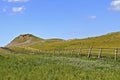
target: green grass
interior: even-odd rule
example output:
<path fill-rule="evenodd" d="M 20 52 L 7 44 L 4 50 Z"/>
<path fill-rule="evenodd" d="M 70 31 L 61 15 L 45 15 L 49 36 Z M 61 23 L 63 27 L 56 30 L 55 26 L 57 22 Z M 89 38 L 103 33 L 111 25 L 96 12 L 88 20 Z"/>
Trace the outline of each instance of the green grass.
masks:
<path fill-rule="evenodd" d="M 9 49 L 11 49 L 18 53 L 21 53 L 28 54 L 26 53 L 30 54 L 28 53 L 38 54 L 45 53 L 46 55 L 46 53 L 50 54 L 54 54 L 59 55 L 59 54 L 66 55 L 75 55 L 80 56 L 78 55 L 83 55 L 87 57 L 87 56 L 89 52 L 89 49 L 91 48 L 75 48 L 71 49 L 73 48 L 69 49 L 48 49 L 44 50 L 28 47 L 12 47 Z M 115 49 L 117 48 L 102 48 L 102 51 L 101 56 L 106 57 L 113 57 L 114 59 L 115 53 Z M 98 57 L 100 53 L 100 48 L 92 48 L 91 52 L 91 56 Z M 120 53 L 119 55 L 120 51 L 120 47 L 118 50 L 117 56 L 120 57 Z"/>
<path fill-rule="evenodd" d="M 29 47 L 39 49 L 44 49 L 42 50 L 47 49 L 65 49 L 78 48 L 82 47 L 83 48 L 89 48 L 91 46 L 94 48 L 120 48 L 120 40 L 119 42 L 120 38 L 120 32 L 114 32 L 116 33 L 112 33 L 100 36 L 87 38 L 83 39 L 76 39 L 64 41 L 57 41 L 59 42 L 56 41 L 47 43 L 47 42 L 40 44 L 42 43 L 31 44 L 27 46 Z"/>
<path fill-rule="evenodd" d="M 100 36 L 94 37 L 92 37 L 81 39 L 65 40 L 59 39 L 45 39 L 39 38 L 30 34 L 21 35 L 15 38 L 8 46 L 9 47 L 17 46 L 24 47 L 22 46 L 26 47 L 30 47 L 31 48 L 43 50 L 48 49 L 65 49 L 78 48 L 82 47 L 83 48 L 88 48 L 92 46 L 94 48 L 120 48 L 120 40 L 119 42 L 120 38 L 120 32 L 114 32 L 116 33 L 112 33 Z"/>
<path fill-rule="evenodd" d="M 4 50 L 0 50 L 0 80 L 119 80 L 120 78 L 120 64 L 119 60 L 115 62 L 114 59 L 98 59 L 82 57 L 67 55 L 57 55 L 39 54 L 14 54 L 10 52 L 6 51 L 6 53 Z"/>
<path fill-rule="evenodd" d="M 0 80 L 119 80 L 120 78 L 120 59 L 118 58 L 116 62 L 114 59 L 115 48 L 120 48 L 120 32 L 116 32 L 118 33 L 113 33 L 97 37 L 88 38 L 84 39 L 78 39 L 66 41 L 59 39 L 49 39 L 45 40 L 34 36 L 32 35 L 22 35 L 14 39 L 10 45 L 12 45 L 8 48 L 13 50 L 11 51 L 0 48 Z M 99 48 L 104 48 L 102 54 L 102 56 L 107 56 L 104 58 L 98 59 L 97 57 L 99 53 Z M 90 46 L 93 47 L 92 52 L 92 56 L 91 58 L 87 58 L 88 53 Z M 81 55 L 78 55 L 79 49 L 82 48 Z M 18 45 L 16 44 L 21 44 L 22 46 L 15 46 L 13 45 Z M 40 54 L 40 50 L 43 50 L 42 54 Z M 53 52 L 54 50 L 57 50 L 54 55 Z M 74 49 L 73 53 L 71 55 L 71 51 Z M 66 48 L 66 54 L 64 54 L 65 50 Z M 48 52 L 47 50 L 52 50 Z M 120 54 L 117 56 L 120 57 Z M 28 42 L 31 41 L 33 42 Z M 60 49 L 60 54 L 59 52 Z M 85 56 L 80 56 L 83 55 Z"/>

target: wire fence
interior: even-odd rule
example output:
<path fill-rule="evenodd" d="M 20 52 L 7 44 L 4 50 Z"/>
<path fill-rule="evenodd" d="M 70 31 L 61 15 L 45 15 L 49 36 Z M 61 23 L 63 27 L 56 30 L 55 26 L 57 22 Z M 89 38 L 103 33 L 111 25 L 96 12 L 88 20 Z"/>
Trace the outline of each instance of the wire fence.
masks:
<path fill-rule="evenodd" d="M 120 57 L 119 51 L 120 53 L 120 48 L 95 48 L 89 47 L 91 48 L 78 48 L 64 49 L 51 49 L 47 50 L 49 49 L 44 50 L 29 48 L 21 48 L 18 50 L 14 50 L 7 48 L 2 48 L 8 50 L 12 52 L 19 53 L 27 53 L 38 54 L 42 54 L 57 55 L 69 55 L 73 56 L 71 55 L 81 56 L 85 56 L 89 58 L 93 57 L 98 58 L 102 58 L 107 57 L 114 58 L 116 62 L 116 60 Z"/>
<path fill-rule="evenodd" d="M 44 54 L 59 55 L 71 55 L 84 56 L 89 57 L 87 58 L 94 57 L 99 58 L 110 57 L 115 59 L 116 61 L 120 56 L 119 52 L 120 50 L 119 48 L 95 48 L 89 47 L 91 48 L 78 48 L 74 49 L 76 48 L 72 49 L 56 49 L 42 50 L 38 50 L 34 51 L 34 50 L 31 52 L 35 53 L 40 54 Z"/>

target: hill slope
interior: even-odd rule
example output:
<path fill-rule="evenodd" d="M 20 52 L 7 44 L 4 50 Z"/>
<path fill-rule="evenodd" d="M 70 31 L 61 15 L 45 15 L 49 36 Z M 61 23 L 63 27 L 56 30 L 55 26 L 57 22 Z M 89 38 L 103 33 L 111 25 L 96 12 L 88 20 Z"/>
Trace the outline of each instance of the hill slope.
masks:
<path fill-rule="evenodd" d="M 21 35 L 12 40 L 6 47 L 15 47 L 19 46 L 20 47 L 34 45 L 46 44 L 50 44 L 53 43 L 51 44 L 58 42 L 65 41 L 63 39 L 59 39 L 55 38 L 51 39 L 43 39 L 35 36 L 31 34 L 24 34 L 22 35 Z"/>
<path fill-rule="evenodd" d="M 89 48 L 91 46 L 94 48 L 117 48 L 115 47 L 120 48 L 120 32 L 116 32 L 114 33 L 110 33 L 105 35 L 94 37 L 82 39 L 76 39 L 64 41 L 55 43 L 51 43 L 47 44 L 49 43 L 39 44 L 40 43 L 37 44 L 29 45 L 29 47 L 40 49 L 56 49 L 61 48 L 62 49 L 69 48 L 67 49 L 76 48 L 81 48 L 79 47 L 85 48 Z"/>
<path fill-rule="evenodd" d="M 8 44 L 7 47 L 14 46 L 22 46 L 26 45 L 40 41 L 44 40 L 41 38 L 39 38 L 31 34 L 24 34 L 22 35 L 21 35 L 17 37 Z"/>
<path fill-rule="evenodd" d="M 110 33 L 105 35 L 94 37 L 82 39 L 80 39 L 66 40 L 67 41 L 60 39 L 43 39 L 36 37 L 32 35 L 32 37 L 32 38 L 28 36 L 31 36 L 31 35 L 23 35 L 16 38 L 9 44 L 8 45 L 7 47 L 19 46 L 23 47 L 22 46 L 31 48 L 36 49 L 44 50 L 47 49 L 65 49 L 78 48 L 82 47 L 83 48 L 89 48 L 91 46 L 94 48 L 120 48 L 120 32 L 113 32 L 115 33 Z"/>

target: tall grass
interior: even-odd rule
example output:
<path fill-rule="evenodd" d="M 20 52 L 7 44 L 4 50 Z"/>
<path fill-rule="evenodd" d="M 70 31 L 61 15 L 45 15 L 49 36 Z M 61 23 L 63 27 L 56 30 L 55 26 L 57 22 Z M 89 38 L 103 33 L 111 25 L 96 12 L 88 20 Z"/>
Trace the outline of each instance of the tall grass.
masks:
<path fill-rule="evenodd" d="M 72 56 L 68 55 L 69 56 L 61 55 L 57 55 L 39 54 L 15 54 L 8 52 L 9 53 L 4 53 L 4 51 L 2 52 L 0 52 L 0 80 L 119 80 L 120 78 L 120 65 L 119 60 L 115 62 L 114 60 L 110 59 L 102 59 L 104 60 L 99 59 L 89 58 L 89 59 L 85 57 Z"/>

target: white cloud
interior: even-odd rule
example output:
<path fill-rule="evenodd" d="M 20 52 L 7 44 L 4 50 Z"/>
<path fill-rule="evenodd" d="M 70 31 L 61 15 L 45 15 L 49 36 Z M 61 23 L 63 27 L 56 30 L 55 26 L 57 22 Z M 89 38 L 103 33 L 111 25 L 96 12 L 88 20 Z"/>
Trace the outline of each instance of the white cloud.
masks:
<path fill-rule="evenodd" d="M 4 7 L 0 9 L 0 12 L 2 13 L 11 14 L 9 15 L 14 15 L 23 13 L 26 9 L 26 6 L 25 6 L 27 2 L 31 1 L 29 0 L 2 0 L 6 5 L 1 6 Z"/>
<path fill-rule="evenodd" d="M 96 16 L 88 16 L 89 19 L 96 19 L 98 17 Z"/>
<path fill-rule="evenodd" d="M 15 13 L 22 13 L 25 9 L 26 8 L 22 6 L 20 7 L 12 7 L 12 12 Z"/>
<path fill-rule="evenodd" d="M 5 0 L 3 1 L 12 2 L 28 2 L 30 0 Z"/>
<path fill-rule="evenodd" d="M 110 5 L 110 10 L 116 11 L 120 11 L 120 0 L 112 0 L 111 4 Z"/>

